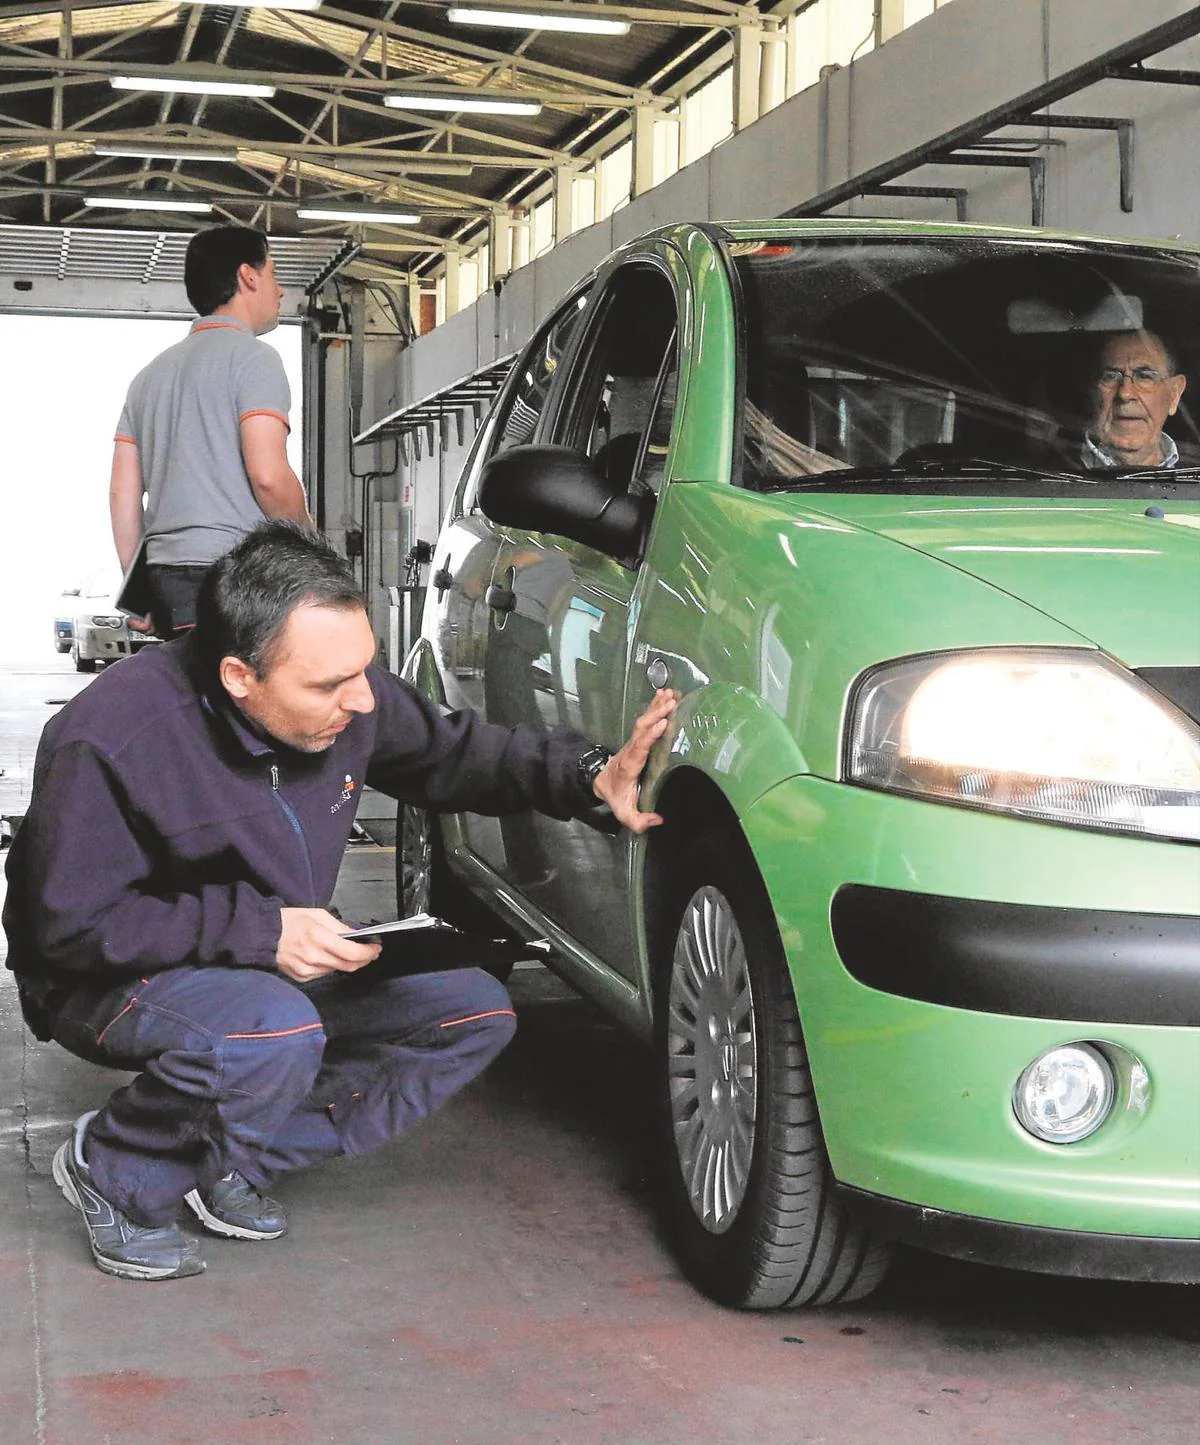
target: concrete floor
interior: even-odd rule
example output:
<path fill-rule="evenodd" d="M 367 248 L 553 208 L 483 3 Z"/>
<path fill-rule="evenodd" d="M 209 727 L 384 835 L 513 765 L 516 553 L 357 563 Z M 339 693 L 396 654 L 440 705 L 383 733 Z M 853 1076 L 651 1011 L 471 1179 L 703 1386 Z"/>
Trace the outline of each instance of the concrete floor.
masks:
<path fill-rule="evenodd" d="M 854 1309 L 767 1315 L 729 1313 L 704 1301 L 682 1280 L 658 1235 L 649 1190 L 645 1059 L 620 1033 L 540 967 L 514 974 L 519 1036 L 488 1074 L 405 1140 L 373 1156 L 297 1175 L 277 1191 L 291 1213 L 291 1233 L 274 1244 L 205 1241 L 206 1275 L 152 1286 L 109 1279 L 92 1267 L 81 1224 L 49 1178 L 50 1158 L 79 1111 L 96 1105 L 122 1077 L 84 1064 L 22 1031 L 8 974 L 0 974 L 0 1438 L 4 1445 L 213 1445 L 551 1445 L 678 1445 L 682 1441 L 918 1445 L 1089 1445 L 1108 1440 L 1194 1445 L 1200 1437 L 1200 1291 L 1055 1280 L 903 1254 L 880 1294 Z M 350 849 L 336 900 L 347 918 L 377 919 L 392 914 L 390 849 L 369 846 Z M 10 758 L 67 683 L 47 675 L 0 675 L 0 721 Z"/>

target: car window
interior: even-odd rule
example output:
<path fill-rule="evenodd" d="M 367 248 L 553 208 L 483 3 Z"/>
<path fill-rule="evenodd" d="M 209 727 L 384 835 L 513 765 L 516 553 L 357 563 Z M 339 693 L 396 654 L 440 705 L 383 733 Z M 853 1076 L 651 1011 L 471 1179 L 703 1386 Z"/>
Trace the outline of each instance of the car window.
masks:
<path fill-rule="evenodd" d="M 669 279 L 655 266 L 631 264 L 613 277 L 593 334 L 585 339 L 551 439 L 582 452 L 599 463 L 617 492 L 646 487 L 656 491 L 664 469 L 674 413 L 677 374 L 676 299 Z"/>
<path fill-rule="evenodd" d="M 494 452 L 531 441 L 546 403 L 552 385 L 578 325 L 586 309 L 588 297 L 585 293 L 572 298 L 540 333 L 532 346 L 519 361 L 520 373 L 513 388 L 506 397 L 501 415 L 496 419 Z"/>
<path fill-rule="evenodd" d="M 1192 388 L 1180 384 L 1200 371 L 1200 265 L 1195 257 L 1131 247 L 939 236 L 806 242 L 738 242 L 728 248 L 739 279 L 745 341 L 744 472 L 750 485 L 769 485 L 839 473 L 907 470 L 928 477 L 968 462 L 1082 473 L 1123 465 L 1153 464 L 1170 449 L 1185 466 L 1200 458 L 1200 433 Z M 1144 461 L 1112 420 L 1140 407 L 1150 415 Z M 1109 397 L 1123 398 L 1115 414 Z"/>

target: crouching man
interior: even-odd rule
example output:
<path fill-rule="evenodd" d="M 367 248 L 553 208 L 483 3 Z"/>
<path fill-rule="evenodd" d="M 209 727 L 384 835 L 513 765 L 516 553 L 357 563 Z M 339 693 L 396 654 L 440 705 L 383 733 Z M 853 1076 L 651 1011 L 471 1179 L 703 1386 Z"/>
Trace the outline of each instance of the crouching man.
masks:
<path fill-rule="evenodd" d="M 650 748 L 665 730 L 676 696 L 660 692 L 600 773 L 579 764 L 596 756 L 588 739 L 563 727 L 546 734 L 489 727 L 469 712 L 444 716 L 401 680 L 374 664 L 375 643 L 361 593 L 346 565 L 323 541 L 293 523 L 271 521 L 249 535 L 207 573 L 190 637 L 140 653 L 99 678 L 47 724 L 37 755 L 32 802 L 10 850 L 4 925 L 26 1019 L 37 1035 L 97 1064 L 139 1072 L 98 1110 L 84 1115 L 53 1158 L 54 1179 L 85 1220 L 95 1261 L 105 1272 L 129 1279 L 176 1279 L 203 1271 L 198 1245 L 176 1222 L 185 1203 L 210 1233 L 266 1241 L 285 1232 L 285 1213 L 265 1192 L 284 1173 L 333 1157 L 365 1153 L 395 1138 L 480 1073 L 512 1037 L 516 1020 L 505 988 L 479 968 L 372 978 L 378 943 L 348 940 L 327 908 L 363 784 L 435 810 L 499 813 L 531 807 L 560 818 L 583 815 L 601 799 L 628 828 L 639 832 L 661 820 L 638 810 L 638 782 Z"/>

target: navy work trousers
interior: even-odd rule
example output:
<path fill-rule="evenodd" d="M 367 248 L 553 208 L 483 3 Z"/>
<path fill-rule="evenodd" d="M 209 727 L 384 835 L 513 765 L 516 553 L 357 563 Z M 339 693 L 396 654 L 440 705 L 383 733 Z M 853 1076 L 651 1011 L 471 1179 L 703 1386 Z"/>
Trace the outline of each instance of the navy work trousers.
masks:
<path fill-rule="evenodd" d="M 431 1112 L 484 1069 L 514 1035 L 515 1017 L 508 994 L 492 976 L 476 968 L 372 979 L 369 972 L 333 975 L 302 987 L 277 974 L 250 968 L 177 968 L 116 988 L 75 990 L 60 1008 L 54 1039 L 77 1056 L 111 1067 L 142 1071 L 114 1093 L 90 1124 L 85 1141 L 86 1159 L 100 1192 L 135 1221 L 151 1227 L 174 1221 L 186 1192 L 206 1188 L 234 1168 L 260 1189 L 287 1172 L 337 1155 L 358 1155 L 379 1147 Z"/>

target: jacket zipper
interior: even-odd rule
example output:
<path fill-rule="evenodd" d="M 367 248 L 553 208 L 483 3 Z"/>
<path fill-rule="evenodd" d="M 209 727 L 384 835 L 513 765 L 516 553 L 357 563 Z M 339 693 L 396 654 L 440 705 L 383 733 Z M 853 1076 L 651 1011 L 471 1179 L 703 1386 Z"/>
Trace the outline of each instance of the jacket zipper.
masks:
<path fill-rule="evenodd" d="M 310 897 L 313 901 L 309 906 L 316 907 L 320 906 L 316 899 L 315 880 L 310 853 L 305 835 L 296 814 L 279 790 L 279 768 L 273 763 L 270 767 L 270 777 L 272 793 L 300 840 L 309 882 Z"/>

